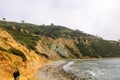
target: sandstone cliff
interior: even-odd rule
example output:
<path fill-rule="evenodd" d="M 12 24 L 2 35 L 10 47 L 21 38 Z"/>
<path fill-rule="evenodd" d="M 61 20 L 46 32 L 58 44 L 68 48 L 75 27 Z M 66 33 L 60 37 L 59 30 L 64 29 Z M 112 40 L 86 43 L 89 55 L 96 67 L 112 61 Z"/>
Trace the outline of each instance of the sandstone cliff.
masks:
<path fill-rule="evenodd" d="M 0 75 L 0 79 L 5 80 L 12 78 L 12 74 L 15 68 L 19 68 L 23 78 L 20 79 L 23 80 L 28 80 L 28 77 L 33 74 L 36 70 L 38 68 L 52 61 L 64 59 L 73 59 L 92 58 L 99 58 L 120 57 L 120 46 L 118 41 L 111 41 L 105 40 L 99 37 L 97 37 L 93 35 L 87 34 L 81 31 L 77 30 L 72 30 L 68 28 L 62 26 L 54 25 L 37 25 L 25 23 L 10 22 L 4 21 L 0 21 L 0 69 L 1 73 Z"/>
<path fill-rule="evenodd" d="M 9 80 L 7 79 L 12 77 L 12 74 L 15 68 L 18 68 L 20 71 L 22 76 L 27 78 L 27 76 L 29 76 L 33 74 L 37 68 L 38 68 L 44 65 L 49 62 L 49 60 L 36 54 L 33 50 L 28 49 L 28 48 L 17 41 L 15 40 L 13 36 L 4 30 L 0 28 L 0 49 L 1 47 L 0 52 L 0 73 L 1 71 L 0 75 L 0 79 L 5 80 Z M 23 52 L 27 60 L 25 61 L 23 61 L 21 57 L 18 56 L 13 54 L 10 52 L 9 51 L 10 48 L 14 48 L 21 51 L 22 52 Z M 23 79 L 25 80 L 24 77 Z"/>

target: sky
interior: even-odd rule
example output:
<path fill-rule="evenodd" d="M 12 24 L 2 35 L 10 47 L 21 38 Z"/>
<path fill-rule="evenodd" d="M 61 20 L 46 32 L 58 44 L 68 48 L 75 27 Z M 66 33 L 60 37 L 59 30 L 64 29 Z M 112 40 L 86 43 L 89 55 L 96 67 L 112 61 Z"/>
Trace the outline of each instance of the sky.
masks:
<path fill-rule="evenodd" d="M 53 23 L 56 25 L 61 25 L 67 27 L 71 29 L 77 29 L 86 33 L 91 34 L 96 36 L 101 37 L 104 39 L 111 40 L 116 40 L 120 39 L 120 0 L 0 0 L 0 21 L 2 18 L 6 18 L 7 21 L 14 21 L 21 22 L 21 20 L 25 20 L 25 22 L 30 23 L 39 24 L 37 25 L 45 24 L 47 25 Z"/>

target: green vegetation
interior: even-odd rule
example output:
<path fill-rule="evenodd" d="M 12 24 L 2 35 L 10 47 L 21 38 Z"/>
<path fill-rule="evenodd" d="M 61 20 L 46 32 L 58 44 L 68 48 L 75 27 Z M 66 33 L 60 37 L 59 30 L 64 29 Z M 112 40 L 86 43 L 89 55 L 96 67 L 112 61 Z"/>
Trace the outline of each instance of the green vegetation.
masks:
<path fill-rule="evenodd" d="M 117 45 L 109 42 L 110 41 L 103 40 L 100 40 L 96 41 L 92 41 L 90 47 L 96 51 L 96 54 L 97 52 L 100 56 L 105 57 L 114 57 L 112 56 L 116 57 L 119 57 L 120 55 L 120 46 Z"/>
<path fill-rule="evenodd" d="M 97 52 L 96 54 L 93 49 L 90 48 L 92 47 L 87 46 L 81 42 L 82 43 L 76 44 L 76 45 L 81 53 L 82 53 L 83 56 L 94 57 L 94 58 L 98 58 Z"/>
<path fill-rule="evenodd" d="M 36 50 L 35 46 L 36 46 L 36 42 L 35 41 L 37 41 L 40 38 L 36 36 L 33 36 L 32 34 L 27 34 L 27 33 L 21 32 L 21 29 L 24 29 L 22 27 L 16 26 L 14 28 L 16 29 L 14 30 L 12 27 L 12 26 L 4 26 L 2 28 L 9 32 L 10 34 L 12 34 L 16 40 L 18 40 L 20 43 L 22 43 L 23 45 L 26 45 L 29 48 L 34 50 Z M 14 26 L 14 25 L 13 25 Z"/>
<path fill-rule="evenodd" d="M 15 48 L 11 48 L 8 50 L 10 53 L 14 53 L 13 54 L 21 57 L 23 61 L 26 61 L 27 59 L 23 52 Z"/>
<path fill-rule="evenodd" d="M 69 47 L 69 46 L 66 45 L 66 48 L 71 52 L 74 57 L 75 55 L 75 58 L 80 58 L 80 55 L 74 51 L 74 49 Z"/>
<path fill-rule="evenodd" d="M 13 35 L 15 39 L 21 43 L 26 46 L 30 49 L 34 50 L 37 54 L 39 54 L 38 50 L 35 48 L 36 44 L 36 41 L 41 40 L 39 39 L 43 36 L 50 37 L 54 39 L 61 38 L 59 37 L 67 38 L 71 39 L 75 44 L 78 49 L 79 49 L 80 53 L 82 53 L 83 56 L 93 57 L 97 58 L 98 57 L 120 57 L 120 46 L 114 43 L 111 43 L 111 41 L 103 40 L 102 38 L 91 35 L 78 30 L 72 30 L 68 28 L 61 26 L 52 24 L 50 25 L 37 25 L 26 23 L 20 23 L 12 22 L 0 21 L 0 27 L 8 32 Z M 77 58 L 81 57 L 80 56 L 74 49 L 74 48 L 67 46 L 65 46 L 72 54 L 74 56 Z M 14 49 L 12 53 L 16 54 L 19 54 L 19 56 L 22 56 L 22 58 L 26 58 L 25 57 L 21 52 L 17 51 L 17 53 L 15 53 L 15 51 Z M 60 57 L 66 58 L 58 52 L 57 52 Z M 85 44 L 86 40 L 90 43 L 89 44 Z M 4 48 L 0 47 L 0 50 L 5 50 Z"/>
<path fill-rule="evenodd" d="M 0 46 L 0 50 L 4 51 L 8 51 L 6 49 Z"/>
<path fill-rule="evenodd" d="M 36 25 L 25 23 L 27 24 L 23 23 L 18 23 L 12 22 L 0 21 L 0 27 L 4 29 L 14 36 L 14 38 L 20 42 L 25 45 L 29 48 L 35 50 L 36 50 L 35 45 L 36 47 L 36 41 L 40 39 L 40 36 L 45 36 L 50 37 L 54 39 L 58 38 L 59 37 L 67 37 L 67 35 L 69 35 L 72 30 L 61 26 L 49 25 L 44 26 L 46 25 Z M 30 33 L 26 33 L 25 30 L 26 30 Z M 23 30 L 24 30 L 24 31 L 20 31 Z"/>

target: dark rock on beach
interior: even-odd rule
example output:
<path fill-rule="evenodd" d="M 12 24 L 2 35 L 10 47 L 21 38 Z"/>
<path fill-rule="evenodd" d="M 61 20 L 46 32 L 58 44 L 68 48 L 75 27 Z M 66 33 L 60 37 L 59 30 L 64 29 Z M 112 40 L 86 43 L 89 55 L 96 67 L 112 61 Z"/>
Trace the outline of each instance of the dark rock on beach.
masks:
<path fill-rule="evenodd" d="M 50 64 L 46 65 L 38 70 L 38 71 L 35 76 L 35 79 L 38 80 L 92 80 L 92 74 L 88 72 L 82 72 L 82 71 L 78 73 L 79 72 L 73 72 L 70 70 L 66 68 L 73 65 L 72 64 L 70 65 L 68 64 L 72 61 L 70 60 L 66 61 L 62 60 L 60 61 L 54 62 Z"/>

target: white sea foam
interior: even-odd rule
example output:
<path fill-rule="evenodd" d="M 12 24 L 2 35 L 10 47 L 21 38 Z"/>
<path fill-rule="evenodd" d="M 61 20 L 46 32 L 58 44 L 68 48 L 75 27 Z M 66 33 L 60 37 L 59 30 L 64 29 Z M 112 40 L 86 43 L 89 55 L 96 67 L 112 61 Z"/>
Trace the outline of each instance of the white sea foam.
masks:
<path fill-rule="evenodd" d="M 92 74 L 92 76 L 97 76 L 97 74 L 91 71 L 90 70 L 90 74 Z"/>
<path fill-rule="evenodd" d="M 70 66 L 74 64 L 74 61 L 70 61 L 69 63 L 63 66 L 63 70 L 64 68 L 65 70 L 69 68 L 70 68 Z"/>

